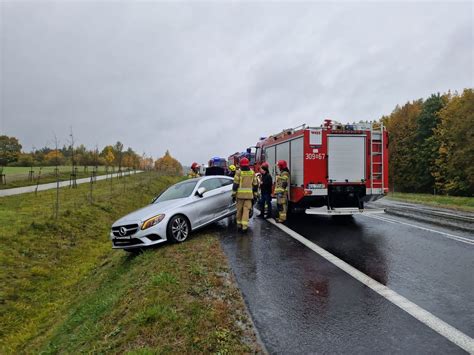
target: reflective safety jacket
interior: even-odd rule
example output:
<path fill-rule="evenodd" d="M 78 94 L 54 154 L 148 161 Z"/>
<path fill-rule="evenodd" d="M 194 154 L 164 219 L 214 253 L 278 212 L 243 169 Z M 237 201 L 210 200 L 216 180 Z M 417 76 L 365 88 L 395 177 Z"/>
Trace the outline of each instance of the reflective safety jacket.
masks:
<path fill-rule="evenodd" d="M 288 192 L 288 187 L 290 184 L 290 175 L 288 170 L 283 170 L 280 174 L 276 176 L 276 180 L 274 192 L 276 194 L 287 194 Z"/>
<path fill-rule="evenodd" d="M 233 191 L 233 195 L 238 199 L 246 199 L 251 200 L 257 197 L 258 187 L 258 183 L 257 179 L 253 170 L 247 169 L 245 170 L 237 170 L 234 177 Z"/>
<path fill-rule="evenodd" d="M 195 172 L 195 171 L 191 169 L 188 174 L 187 176 L 189 179 L 196 178 L 200 177 L 201 175 L 197 172 Z"/>

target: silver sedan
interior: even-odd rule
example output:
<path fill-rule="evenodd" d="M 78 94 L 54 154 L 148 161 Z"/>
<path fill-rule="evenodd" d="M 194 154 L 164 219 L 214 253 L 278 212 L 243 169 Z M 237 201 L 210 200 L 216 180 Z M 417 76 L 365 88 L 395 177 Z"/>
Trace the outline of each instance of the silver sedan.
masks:
<path fill-rule="evenodd" d="M 150 205 L 129 214 L 116 221 L 112 226 L 110 236 L 114 249 L 122 249 L 131 251 L 165 242 L 167 239 L 176 242 L 184 242 L 188 237 L 190 232 L 236 213 L 236 207 L 231 198 L 233 179 L 226 176 L 209 176 L 183 181 L 170 187 L 154 199 Z"/>

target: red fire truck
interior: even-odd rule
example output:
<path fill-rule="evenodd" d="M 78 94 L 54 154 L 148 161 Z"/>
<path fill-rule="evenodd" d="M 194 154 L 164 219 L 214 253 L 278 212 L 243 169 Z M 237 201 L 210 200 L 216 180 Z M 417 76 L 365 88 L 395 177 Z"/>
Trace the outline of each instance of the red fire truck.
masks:
<path fill-rule="evenodd" d="M 276 164 L 278 160 L 287 160 L 291 175 L 291 180 L 289 196 L 290 211 L 304 210 L 308 214 L 343 215 L 350 215 L 358 213 L 382 213 L 384 210 L 364 210 L 364 202 L 376 200 L 384 196 L 388 191 L 388 134 L 381 123 L 372 123 L 362 122 L 344 125 L 331 120 L 325 120 L 324 124 L 319 127 L 311 127 L 304 125 L 291 129 L 286 129 L 279 133 L 266 138 L 262 138 L 252 149 L 256 156 L 255 168 L 256 172 L 264 161 L 270 165 L 270 173 L 275 179 L 276 171 Z"/>
<path fill-rule="evenodd" d="M 240 165 L 240 160 L 243 156 L 249 159 L 250 164 L 249 164 L 251 168 L 254 168 L 255 162 L 255 152 L 252 152 L 252 148 L 256 148 L 254 147 L 250 148 L 248 148 L 246 152 L 237 152 L 229 156 L 227 160 L 227 166 L 233 165 L 238 166 Z"/>

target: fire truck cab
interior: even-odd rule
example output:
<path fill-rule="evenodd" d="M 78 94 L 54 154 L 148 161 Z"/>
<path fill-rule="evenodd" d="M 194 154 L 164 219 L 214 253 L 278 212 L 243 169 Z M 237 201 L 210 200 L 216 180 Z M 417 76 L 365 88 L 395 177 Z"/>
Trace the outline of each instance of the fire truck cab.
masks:
<path fill-rule="evenodd" d="M 250 160 L 249 161 L 249 167 L 254 168 L 256 160 L 256 156 L 255 152 L 256 146 L 248 148 L 245 152 L 237 152 L 229 156 L 227 162 L 227 166 L 233 165 L 238 166 L 240 165 L 240 160 L 243 156 Z"/>
<path fill-rule="evenodd" d="M 304 211 L 308 214 L 341 215 L 350 215 L 358 213 L 383 213 L 383 210 L 364 210 L 364 202 L 376 200 L 384 196 L 388 191 L 388 135 L 382 124 L 362 122 L 344 125 L 330 120 L 326 120 L 320 127 L 311 127 L 304 125 L 291 129 L 286 129 L 279 133 L 260 140 L 254 148 L 256 160 L 254 168 L 258 171 L 261 164 L 266 161 L 270 167 L 270 172 L 274 180 L 277 173 L 276 164 L 278 160 L 286 160 L 291 174 L 291 181 L 289 193 L 289 206 L 291 211 Z"/>

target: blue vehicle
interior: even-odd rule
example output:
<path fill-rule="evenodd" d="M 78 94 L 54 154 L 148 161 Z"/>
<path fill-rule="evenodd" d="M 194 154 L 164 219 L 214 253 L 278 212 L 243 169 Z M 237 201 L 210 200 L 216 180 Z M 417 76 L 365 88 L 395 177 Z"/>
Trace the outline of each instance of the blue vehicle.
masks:
<path fill-rule="evenodd" d="M 217 175 L 226 175 L 227 173 L 227 159 L 218 157 L 214 157 L 209 160 L 208 167 L 205 174 L 206 176 Z"/>

